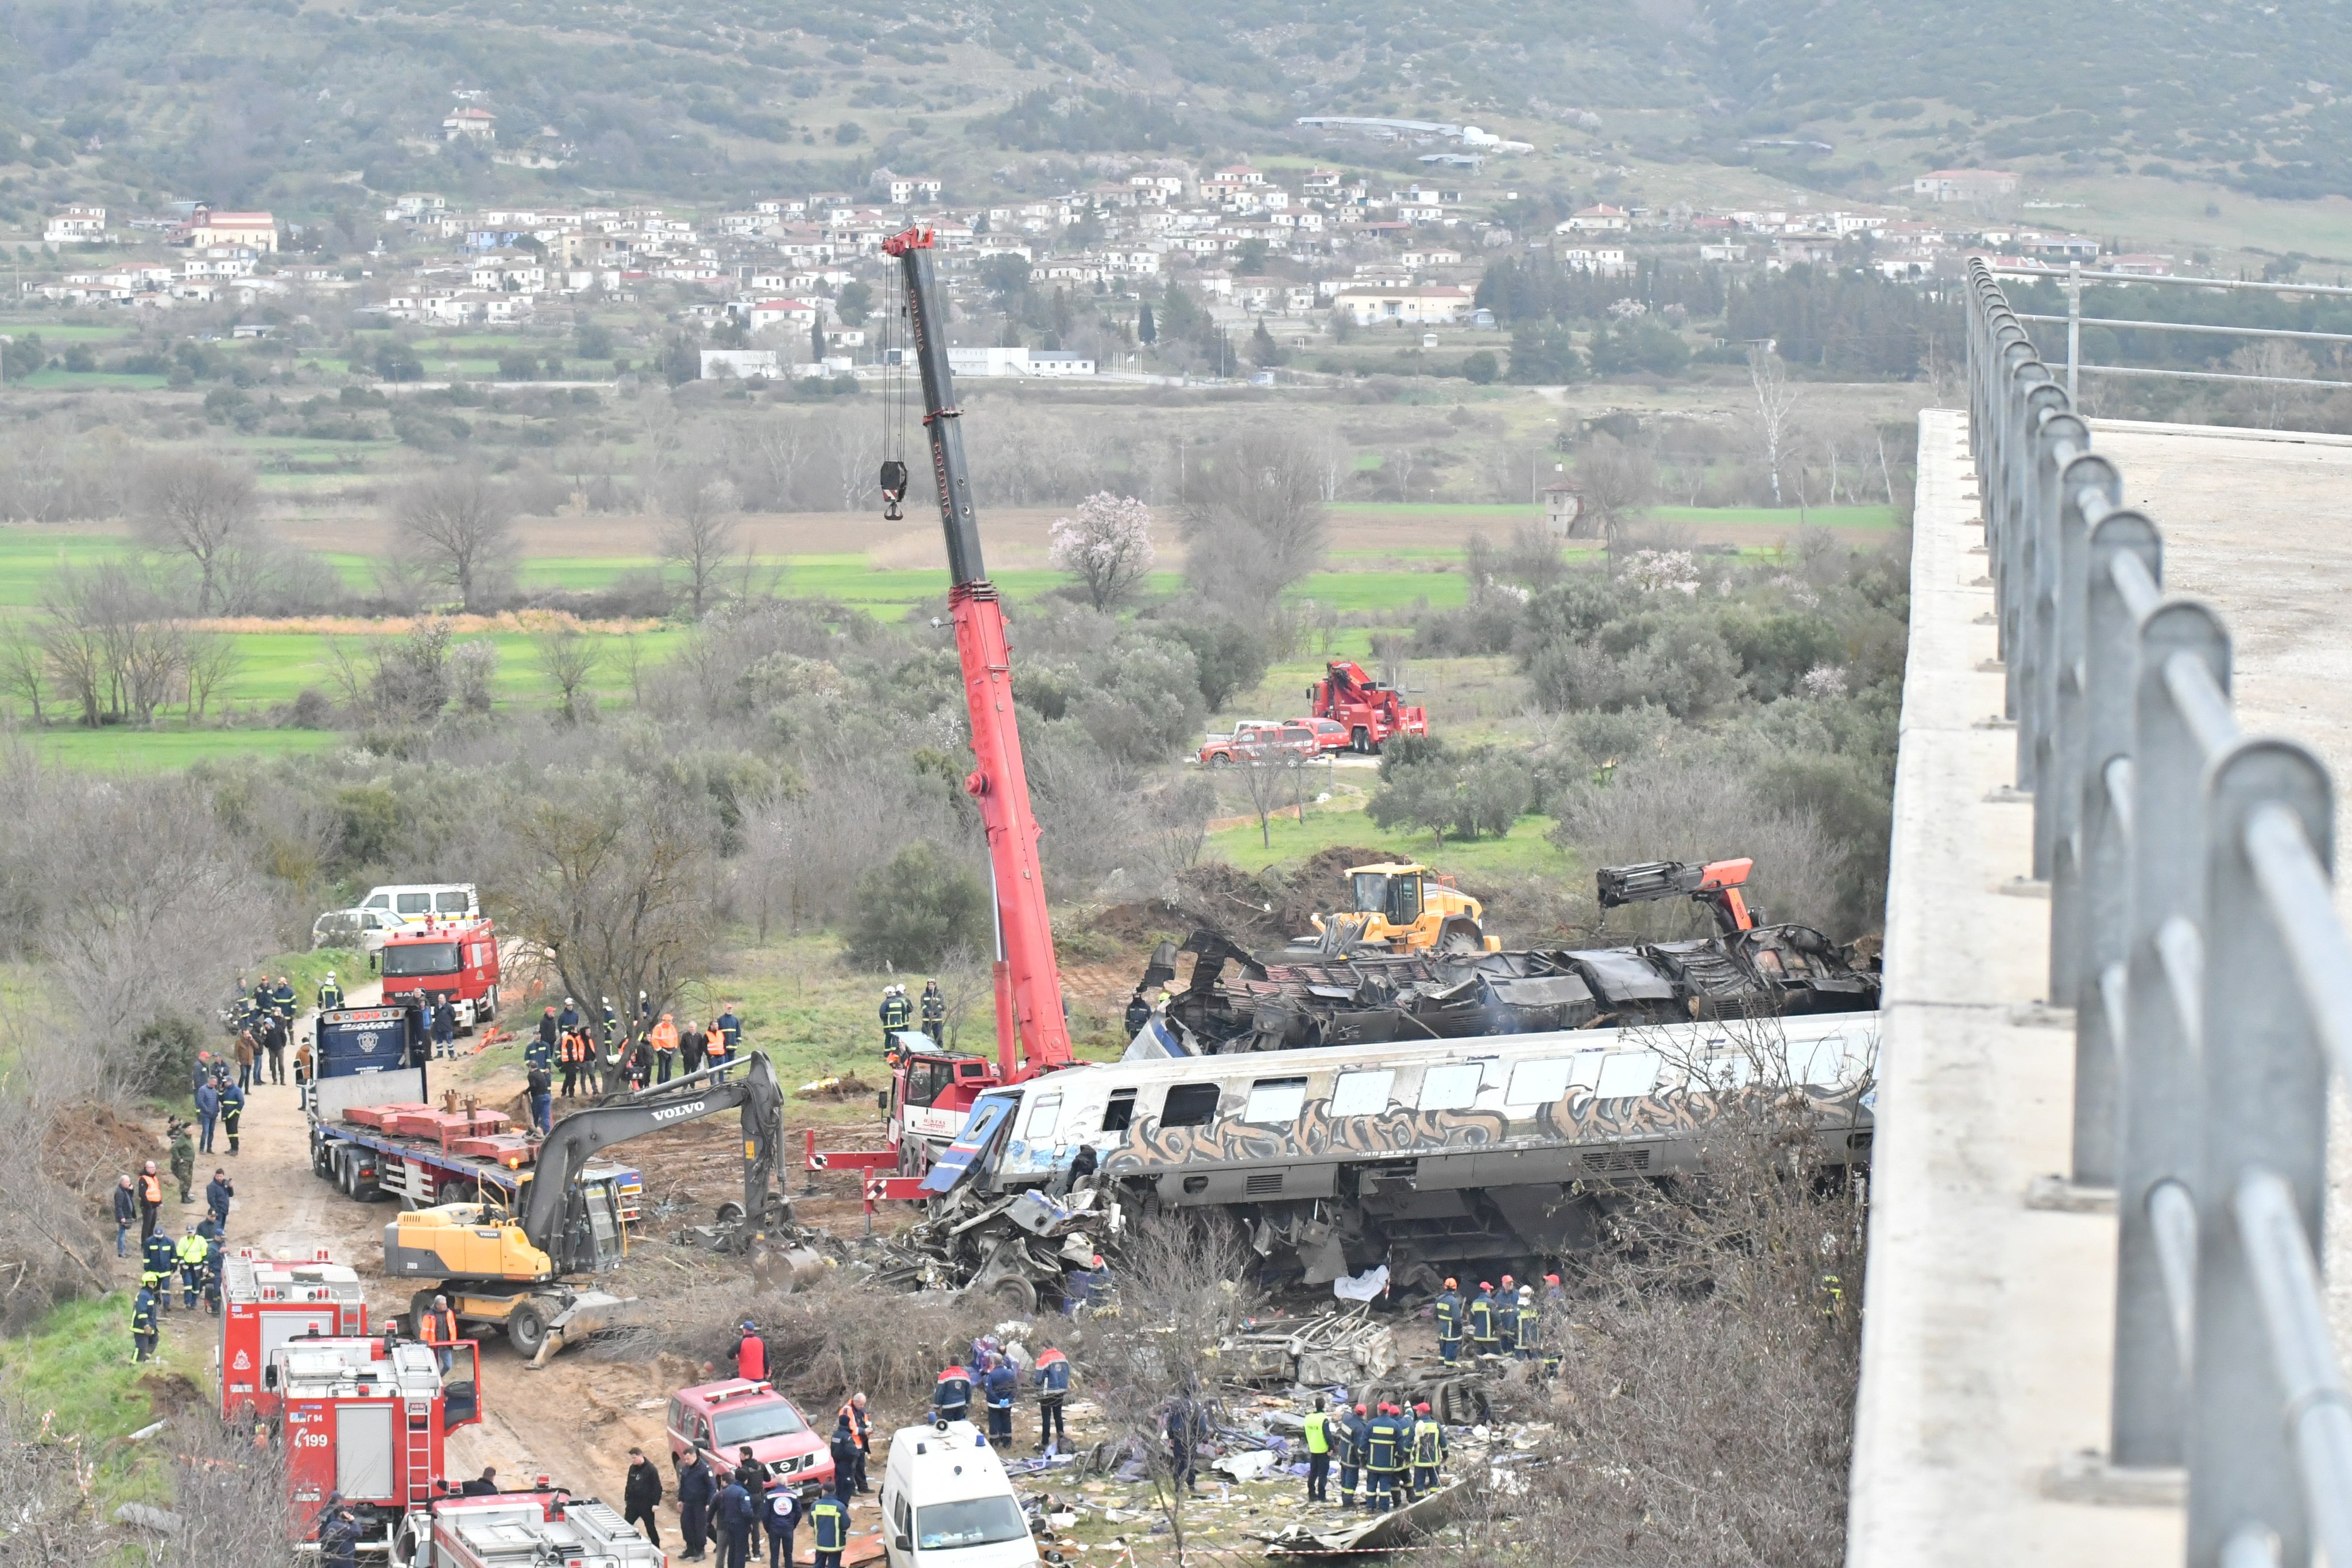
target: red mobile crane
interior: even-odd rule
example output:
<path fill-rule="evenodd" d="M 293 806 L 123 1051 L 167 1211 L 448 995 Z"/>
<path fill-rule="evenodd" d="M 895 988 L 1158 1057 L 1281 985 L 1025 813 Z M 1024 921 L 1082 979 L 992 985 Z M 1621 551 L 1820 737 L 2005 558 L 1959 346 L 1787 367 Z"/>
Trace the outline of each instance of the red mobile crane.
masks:
<path fill-rule="evenodd" d="M 919 1176 L 929 1159 L 910 1148 L 903 1130 L 908 1108 L 961 1113 L 986 1089 L 1068 1066 L 1072 1056 L 1038 852 L 1039 829 L 1034 815 L 1013 706 L 1008 637 L 999 592 L 987 578 L 963 448 L 935 273 L 933 231 L 916 225 L 885 242 L 883 250 L 900 263 L 908 329 L 919 367 L 928 435 L 947 549 L 950 611 L 966 696 L 976 766 L 963 782 L 980 810 L 989 848 L 999 950 L 994 968 L 998 1053 L 992 1072 L 982 1062 L 926 1052 L 901 1053 L 895 1061 L 888 1109 L 892 1147 L 888 1151 L 816 1153 L 810 1134 L 809 1168 L 890 1170 Z M 906 465 L 894 459 L 883 464 L 881 488 L 893 516 L 909 484 Z M 916 1197 L 918 1182 L 888 1179 L 868 1183 L 869 1197 Z"/>
<path fill-rule="evenodd" d="M 1353 660 L 1328 662 L 1326 678 L 1307 688 L 1312 717 L 1334 720 L 1348 727 L 1349 748 L 1359 752 L 1378 752 L 1391 734 L 1404 733 L 1419 736 L 1428 733 L 1425 708 L 1405 704 L 1400 692 L 1375 680 Z"/>

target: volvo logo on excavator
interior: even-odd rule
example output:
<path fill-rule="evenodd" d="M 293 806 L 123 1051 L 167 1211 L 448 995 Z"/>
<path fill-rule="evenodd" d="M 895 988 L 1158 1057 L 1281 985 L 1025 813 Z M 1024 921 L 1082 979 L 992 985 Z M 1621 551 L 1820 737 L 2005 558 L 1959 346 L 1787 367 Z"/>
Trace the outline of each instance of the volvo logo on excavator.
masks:
<path fill-rule="evenodd" d="M 698 1113 L 707 1107 L 707 1100 L 698 1100 L 683 1105 L 655 1110 L 651 1115 L 657 1124 Z"/>

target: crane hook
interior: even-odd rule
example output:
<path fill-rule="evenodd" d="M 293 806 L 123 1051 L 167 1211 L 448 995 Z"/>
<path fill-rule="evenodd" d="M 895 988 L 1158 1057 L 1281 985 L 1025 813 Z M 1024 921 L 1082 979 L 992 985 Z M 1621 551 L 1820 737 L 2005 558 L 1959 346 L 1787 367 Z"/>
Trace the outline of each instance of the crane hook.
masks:
<path fill-rule="evenodd" d="M 887 520 L 900 520 L 903 517 L 901 505 L 908 488 L 909 478 L 908 469 L 904 462 L 894 458 L 885 461 L 880 466 L 879 486 L 884 500 L 884 516 Z"/>

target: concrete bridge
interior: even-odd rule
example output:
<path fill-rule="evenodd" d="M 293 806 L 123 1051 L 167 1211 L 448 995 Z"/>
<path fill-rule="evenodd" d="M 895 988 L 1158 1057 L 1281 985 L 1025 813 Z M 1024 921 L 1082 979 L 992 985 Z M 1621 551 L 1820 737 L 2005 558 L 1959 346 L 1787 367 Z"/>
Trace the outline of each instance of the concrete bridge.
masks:
<path fill-rule="evenodd" d="M 2322 1223 L 2347 1162 L 2329 1160 L 2326 1108 L 2352 1057 L 2352 958 L 2332 881 L 2333 786 L 2352 759 L 2352 438 L 2081 420 L 1981 267 L 1969 280 L 1971 408 L 1925 412 L 1886 943 L 1887 989 L 1849 1551 L 1852 1564 L 2301 1564 L 2317 1558 L 2352 1568 L 2352 1417 L 2328 1325 L 2347 1303 L 2320 1281 L 2344 1247 Z"/>

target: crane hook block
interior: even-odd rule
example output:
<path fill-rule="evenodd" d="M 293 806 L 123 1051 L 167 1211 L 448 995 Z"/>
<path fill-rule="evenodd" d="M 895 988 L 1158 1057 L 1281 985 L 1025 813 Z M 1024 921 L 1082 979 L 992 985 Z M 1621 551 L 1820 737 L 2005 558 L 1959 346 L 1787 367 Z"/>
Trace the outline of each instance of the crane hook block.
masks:
<path fill-rule="evenodd" d="M 888 459 L 880 465 L 879 486 L 885 503 L 884 513 L 886 520 L 899 520 L 903 516 L 901 506 L 909 483 L 909 472 L 907 465 L 898 459 Z"/>

